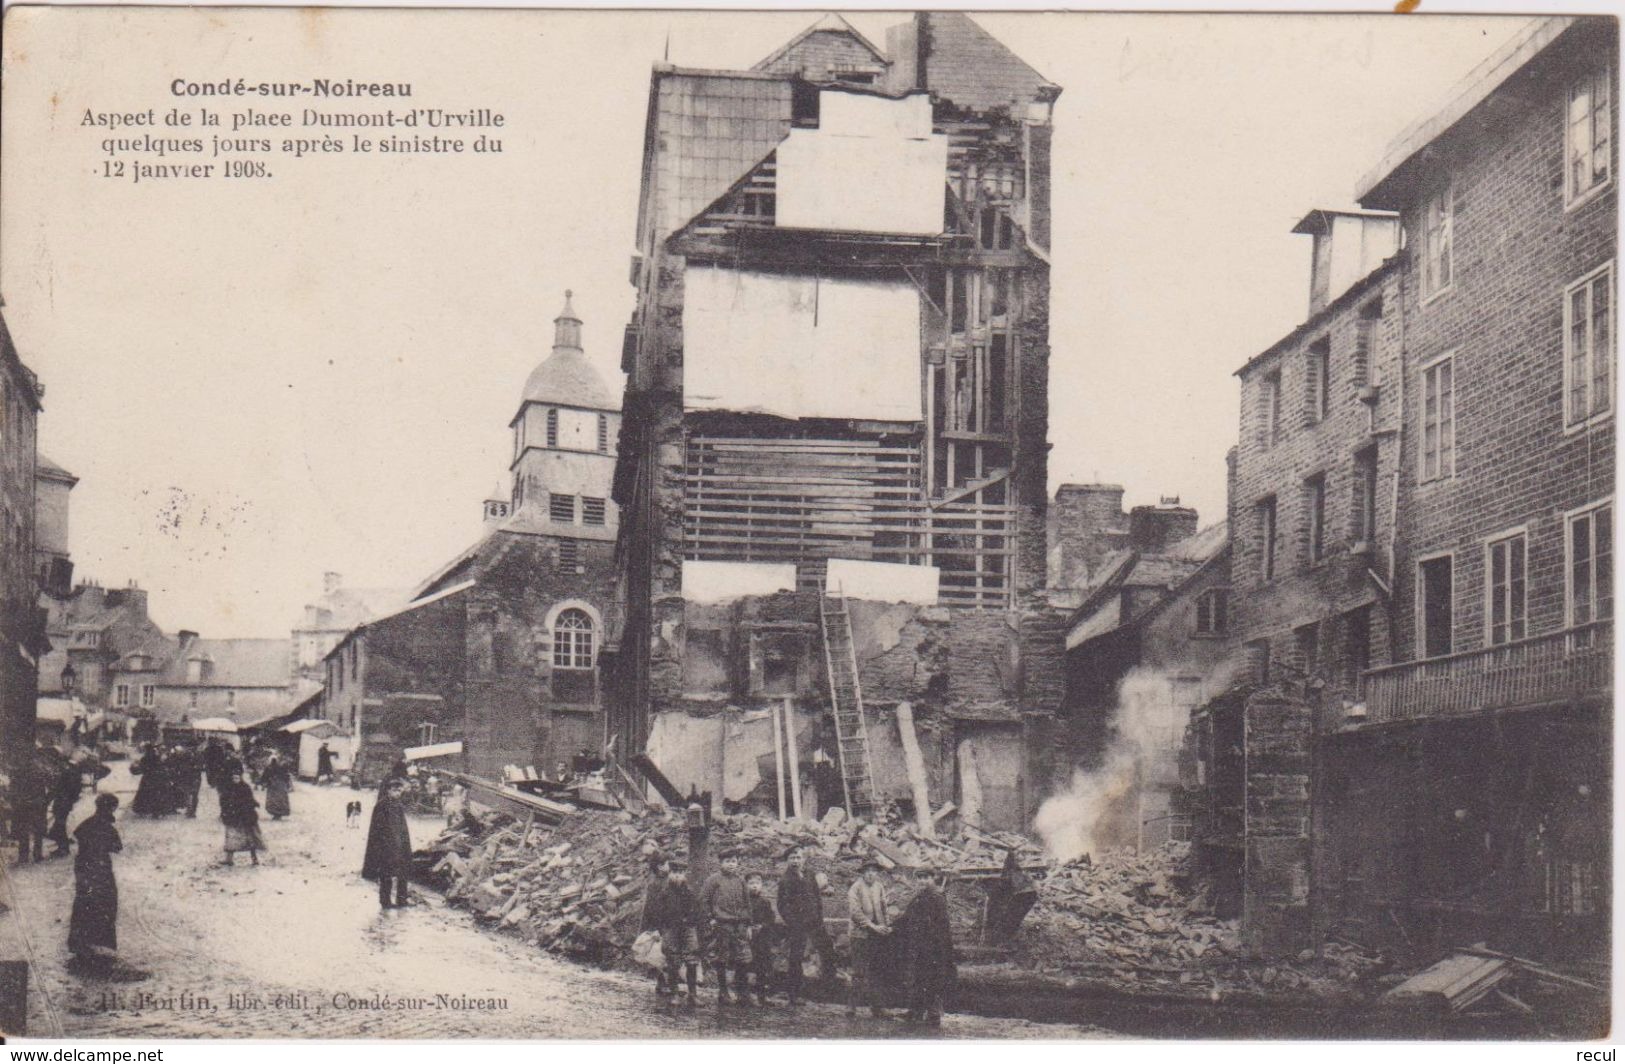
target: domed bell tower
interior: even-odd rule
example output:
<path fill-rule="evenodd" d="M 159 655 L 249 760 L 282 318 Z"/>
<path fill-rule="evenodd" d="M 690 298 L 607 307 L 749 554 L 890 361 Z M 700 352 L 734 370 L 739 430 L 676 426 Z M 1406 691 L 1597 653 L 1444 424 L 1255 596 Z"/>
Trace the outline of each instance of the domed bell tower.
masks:
<path fill-rule="evenodd" d="M 620 424 L 618 404 L 600 374 L 589 363 L 582 347 L 582 322 L 573 308 L 573 292 L 566 290 L 563 309 L 554 320 L 555 334 L 551 354 L 531 373 L 513 422 L 514 441 L 512 513 L 526 523 L 563 536 L 579 535 L 585 538 L 612 538 L 619 518 L 610 496 Z"/>

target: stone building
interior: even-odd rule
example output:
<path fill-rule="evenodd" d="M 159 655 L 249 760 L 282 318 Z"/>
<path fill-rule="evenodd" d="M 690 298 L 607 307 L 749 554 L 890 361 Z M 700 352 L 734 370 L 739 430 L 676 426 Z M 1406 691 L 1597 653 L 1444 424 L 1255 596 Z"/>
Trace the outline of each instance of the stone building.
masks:
<path fill-rule="evenodd" d="M 358 626 L 375 617 L 391 611 L 410 598 L 411 588 L 355 588 L 346 586 L 340 573 L 330 571 L 323 574 L 322 594 L 317 600 L 305 606 L 301 618 L 291 629 L 290 670 L 294 703 L 299 704 L 321 689 L 324 679 L 326 657 L 338 642 Z"/>
<path fill-rule="evenodd" d="M 625 630 L 606 669 L 620 756 L 648 751 L 671 779 L 741 801 L 775 772 L 769 707 L 792 700 L 793 768 L 841 761 L 830 701 L 826 591 L 851 599 L 856 682 L 863 690 L 877 799 L 898 796 L 977 805 L 988 822 L 1021 828 L 1054 776 L 1043 735 L 1059 705 L 1062 615 L 1045 601 L 1050 113 L 1059 90 L 963 14 L 919 13 L 889 33 L 885 52 L 832 15 L 747 71 L 655 67 L 651 78 L 633 278 L 638 302 L 623 345 L 627 417 L 614 489 L 624 517 L 617 549 L 625 598 Z M 928 788 L 923 798 L 883 751 L 919 740 Z M 898 722 L 903 702 L 920 730 Z"/>
<path fill-rule="evenodd" d="M 240 724 L 252 724 L 292 709 L 292 692 L 287 672 L 288 642 L 283 639 L 239 638 L 201 638 L 197 632 L 182 630 L 163 644 L 155 656 L 148 647 L 121 657 L 112 669 L 111 708 L 168 723 L 177 723 L 221 717 Z"/>
<path fill-rule="evenodd" d="M 599 754 L 607 740 L 597 664 L 615 619 L 613 551 L 620 511 L 609 495 L 622 426 L 611 392 L 584 354 L 579 320 L 566 293 L 551 354 L 530 374 L 510 426 L 514 435 L 511 496 L 484 500 L 481 539 L 424 580 L 403 605 L 348 632 L 327 654 L 320 715 L 351 731 L 357 742 L 365 779 L 385 771 L 406 747 L 462 740 L 467 771 L 496 779 L 505 765 L 535 766 L 545 772 L 581 753 Z"/>
<path fill-rule="evenodd" d="M 27 771 L 34 742 L 39 658 L 51 648 L 46 638 L 44 618 L 38 606 L 39 589 L 34 552 L 37 452 L 36 435 L 43 391 L 37 378 L 22 362 L 4 319 L 0 314 L 0 535 L 5 546 L 0 552 L 0 700 L 0 756 L 11 780 Z"/>
<path fill-rule="evenodd" d="M 73 586 L 73 570 L 69 538 L 70 494 L 79 479 L 41 453 L 37 461 L 35 484 L 36 527 L 34 550 L 34 562 L 41 594 L 60 599 L 69 594 Z"/>
<path fill-rule="evenodd" d="M 1233 628 L 1254 664 L 1254 694 L 1221 707 L 1244 721 L 1209 718 L 1212 733 L 1245 734 L 1246 927 L 1250 943 L 1264 953 L 1311 947 L 1330 926 L 1420 950 L 1479 940 L 1523 953 L 1607 949 L 1612 667 L 1612 498 L 1614 487 L 1614 296 L 1617 37 L 1608 19 L 1540 18 L 1483 65 L 1449 105 L 1403 134 L 1357 190 L 1362 212 L 1315 213 L 1299 228 L 1317 236 L 1310 320 L 1243 368 L 1242 434 L 1232 461 Z M 1402 250 L 1379 265 L 1342 252 L 1344 235 L 1399 226 Z M 1339 258 L 1361 262 L 1347 288 L 1329 276 Z"/>

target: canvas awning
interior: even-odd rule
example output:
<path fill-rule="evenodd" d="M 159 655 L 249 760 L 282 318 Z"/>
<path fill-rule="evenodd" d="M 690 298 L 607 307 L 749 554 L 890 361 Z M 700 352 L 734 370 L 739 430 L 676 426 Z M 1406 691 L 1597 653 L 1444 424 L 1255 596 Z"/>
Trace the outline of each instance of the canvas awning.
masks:
<path fill-rule="evenodd" d="M 403 751 L 404 759 L 409 762 L 444 756 L 459 754 L 463 752 L 463 741 L 451 741 L 440 743 L 408 748 Z"/>

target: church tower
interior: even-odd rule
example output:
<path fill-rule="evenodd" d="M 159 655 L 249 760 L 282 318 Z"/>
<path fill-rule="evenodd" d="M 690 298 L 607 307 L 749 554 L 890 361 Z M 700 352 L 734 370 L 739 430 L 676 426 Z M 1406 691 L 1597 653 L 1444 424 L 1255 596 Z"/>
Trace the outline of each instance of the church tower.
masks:
<path fill-rule="evenodd" d="M 511 426 L 514 434 L 512 505 L 513 516 L 532 527 L 545 525 L 547 532 L 568 537 L 576 530 L 586 538 L 612 538 L 619 522 L 616 506 L 610 499 L 620 422 L 619 405 L 598 372 L 588 363 L 581 344 L 581 323 L 572 306 L 572 292 L 566 291 L 565 305 L 556 320 L 552 352 L 530 375 Z"/>

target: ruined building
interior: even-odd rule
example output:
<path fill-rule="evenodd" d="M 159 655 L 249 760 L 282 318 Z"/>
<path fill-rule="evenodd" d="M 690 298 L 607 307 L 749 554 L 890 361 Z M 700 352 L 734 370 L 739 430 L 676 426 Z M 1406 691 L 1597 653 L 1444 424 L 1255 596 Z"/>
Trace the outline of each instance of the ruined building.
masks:
<path fill-rule="evenodd" d="M 1405 132 L 1356 192 L 1361 211 L 1313 212 L 1298 228 L 1316 239 L 1309 319 L 1242 368 L 1241 436 L 1231 464 L 1232 630 L 1252 661 L 1250 693 L 1211 704 L 1198 720 L 1213 813 L 1197 842 L 1233 846 L 1244 879 L 1246 936 L 1264 953 L 1312 948 L 1330 929 L 1368 943 L 1427 950 L 1484 940 L 1517 954 L 1577 956 L 1609 949 L 1615 336 L 1617 31 L 1609 19 L 1539 18 L 1480 68 L 1447 107 Z"/>
<path fill-rule="evenodd" d="M 781 770 L 819 778 L 817 804 L 955 803 L 965 818 L 1020 829 L 1050 782 L 1042 731 L 1059 702 L 1061 624 L 1045 603 L 1051 109 L 1060 91 L 962 13 L 918 13 L 888 34 L 886 51 L 831 15 L 746 72 L 656 66 L 651 77 L 633 279 L 638 301 L 625 337 L 626 419 L 614 495 L 625 517 L 617 546 L 625 599 L 625 630 L 607 670 L 618 755 L 648 751 L 671 779 L 742 802 Z M 776 747 L 769 707 L 791 701 L 790 743 Z"/>

